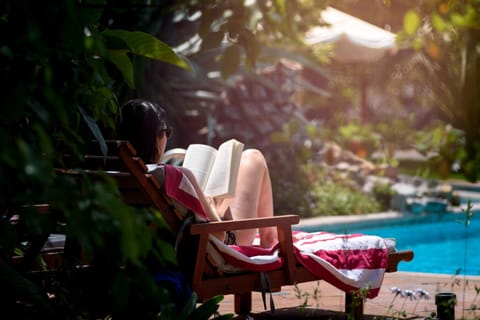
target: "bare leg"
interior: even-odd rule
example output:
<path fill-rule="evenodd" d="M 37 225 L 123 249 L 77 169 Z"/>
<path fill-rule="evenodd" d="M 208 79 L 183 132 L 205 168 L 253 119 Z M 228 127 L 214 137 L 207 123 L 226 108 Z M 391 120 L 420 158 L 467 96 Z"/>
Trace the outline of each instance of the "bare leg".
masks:
<path fill-rule="evenodd" d="M 238 177 L 235 197 L 230 206 L 232 215 L 234 219 L 245 219 L 259 217 L 269 217 L 273 216 L 273 203 L 271 183 L 267 165 L 262 153 L 255 149 L 249 149 L 244 151 L 242 155 Z M 268 228 L 263 228 L 259 230 L 260 236 L 260 246 L 265 247 L 270 247 L 277 242 L 277 234 L 275 226 Z M 256 230 L 235 230 L 237 243 L 240 245 L 251 245 L 255 237 Z"/>

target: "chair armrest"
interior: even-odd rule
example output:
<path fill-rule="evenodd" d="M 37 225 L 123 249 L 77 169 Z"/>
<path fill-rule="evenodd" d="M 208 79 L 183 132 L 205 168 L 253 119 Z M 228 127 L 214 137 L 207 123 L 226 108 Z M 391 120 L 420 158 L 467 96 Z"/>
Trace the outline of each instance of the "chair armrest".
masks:
<path fill-rule="evenodd" d="M 399 251 L 393 252 L 389 254 L 388 265 L 386 271 L 387 272 L 396 272 L 398 269 L 398 265 L 401 261 L 405 261 L 407 262 L 413 260 L 414 256 L 414 255 L 413 251 L 409 250 L 402 250 L 404 251 Z"/>
<path fill-rule="evenodd" d="M 195 224 L 191 225 L 190 230 L 190 234 L 195 235 L 232 230 L 250 229 L 255 228 L 269 227 L 273 226 L 280 227 L 290 226 L 294 224 L 298 224 L 300 219 L 299 215 L 284 215 L 280 216 L 277 216 L 265 218 L 259 218 L 243 219 L 223 221 L 203 223 L 199 224 Z"/>

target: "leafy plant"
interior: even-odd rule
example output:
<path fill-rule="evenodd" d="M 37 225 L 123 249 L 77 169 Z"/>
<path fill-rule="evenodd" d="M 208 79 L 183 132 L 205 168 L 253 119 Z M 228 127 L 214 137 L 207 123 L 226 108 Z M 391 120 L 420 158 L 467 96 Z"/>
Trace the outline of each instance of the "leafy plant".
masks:
<path fill-rule="evenodd" d="M 379 144 L 381 138 L 379 134 L 375 132 L 372 126 L 368 124 L 359 124 L 352 122 L 347 124 L 343 125 L 338 128 L 338 135 L 336 140 L 346 149 L 351 151 L 355 154 L 363 158 L 367 158 L 376 148 Z"/>
<path fill-rule="evenodd" d="M 107 315 L 130 314 L 153 316 L 156 310 L 165 310 L 175 307 L 167 288 L 157 285 L 152 275 L 151 263 L 159 268 L 176 268 L 176 262 L 172 246 L 157 234 L 168 234 L 158 212 L 133 209 L 123 204 L 112 181 L 93 182 L 86 178 L 73 181 L 55 175 L 54 168 L 59 158 L 58 140 L 62 141 L 74 157 L 83 153 L 84 142 L 93 138 L 103 140 L 113 127 L 121 89 L 126 84 L 129 91 L 136 86 L 133 56 L 154 59 L 188 69 L 188 64 L 163 42 L 147 33 L 109 28 L 101 22 L 106 6 L 85 6 L 81 1 L 64 1 L 53 6 L 37 3 L 5 1 L 0 5 L 0 28 L 5 31 L 0 51 L 2 76 L 0 122 L 0 144 L 3 150 L 0 159 L 0 187 L 2 194 L 0 201 L 0 239 L 0 258 L 3 311 L 14 310 L 28 317 L 40 312 L 46 316 L 65 318 L 88 318 Z M 9 263 L 12 256 L 18 253 L 19 242 L 53 232 L 61 232 L 92 261 L 88 271 L 76 268 L 76 256 L 65 256 L 65 267 L 53 275 L 38 280 L 19 272 Z M 50 202 L 53 211 L 51 215 L 40 215 L 31 205 Z M 23 212 L 19 224 L 13 225 L 11 221 L 21 207 Z M 147 228 L 153 222 L 159 229 Z"/>
<path fill-rule="evenodd" d="M 169 320 L 173 318 L 180 320 L 187 320 L 191 319 L 200 320 L 207 320 L 214 316 L 214 319 L 225 320 L 229 319 L 233 319 L 233 314 L 218 315 L 217 311 L 219 307 L 219 303 L 223 300 L 223 296 L 216 296 L 204 302 L 204 303 L 197 307 L 197 296 L 194 292 L 190 299 L 184 307 L 177 313 L 173 314 L 169 313 L 163 314 L 159 314 L 157 318 L 159 320 Z"/>
<path fill-rule="evenodd" d="M 480 151 L 478 123 L 480 122 L 480 94 L 475 84 L 479 82 L 480 74 L 480 54 L 477 49 L 480 39 L 477 31 L 480 24 L 479 5 L 477 1 L 470 0 L 458 2 L 441 2 L 421 1 L 417 7 L 413 8 L 406 13 L 404 20 L 404 28 L 398 35 L 398 39 L 401 44 L 417 50 L 422 57 L 417 64 L 417 70 L 421 70 L 426 80 L 432 79 L 430 88 L 436 98 L 436 107 L 444 121 L 460 132 L 460 136 L 457 142 L 462 146 L 453 153 L 456 161 L 461 164 L 462 173 L 470 181 L 475 182 L 479 176 Z"/>
<path fill-rule="evenodd" d="M 470 224 L 472 216 L 474 215 L 473 206 L 470 199 L 468 199 L 466 207 L 465 211 L 464 209 L 465 217 L 464 223 L 465 229 L 464 250 L 464 256 L 463 269 L 464 277 L 463 298 L 464 296 L 463 303 L 464 305 L 462 309 L 464 313 L 465 311 L 465 293 L 467 281 L 466 280 L 466 274 L 468 251 L 468 227 Z M 463 312 L 462 317 L 466 316 Z M 477 292 L 478 292 L 477 288 L 475 288 Z"/>
<path fill-rule="evenodd" d="M 375 212 L 380 212 L 381 207 L 377 201 L 370 195 L 366 194 L 337 182 L 323 180 L 312 184 L 311 191 L 311 211 L 313 216 L 332 215 L 344 215 L 361 214 Z"/>
<path fill-rule="evenodd" d="M 390 186 L 389 184 L 385 183 L 377 183 L 373 186 L 372 193 L 374 197 L 378 202 L 380 206 L 382 211 L 387 210 L 391 208 L 391 202 L 395 192 Z"/>
<path fill-rule="evenodd" d="M 298 285 L 299 284 L 296 284 L 294 286 L 295 297 L 301 301 L 301 303 L 300 308 L 304 309 L 309 306 L 310 306 L 309 299 L 312 298 L 316 303 L 316 307 L 318 307 L 318 300 L 320 299 L 320 295 L 321 293 L 319 287 L 319 281 L 316 281 L 316 286 L 312 293 L 306 292 L 307 291 L 302 291 Z"/>

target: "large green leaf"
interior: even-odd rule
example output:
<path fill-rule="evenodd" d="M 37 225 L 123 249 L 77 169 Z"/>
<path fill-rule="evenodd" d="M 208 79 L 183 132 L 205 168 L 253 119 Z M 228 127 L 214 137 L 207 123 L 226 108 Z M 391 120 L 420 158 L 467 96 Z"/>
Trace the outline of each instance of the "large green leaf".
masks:
<path fill-rule="evenodd" d="M 114 64 L 119 70 L 122 74 L 124 80 L 129 87 L 133 89 L 135 88 L 134 77 L 134 70 L 133 65 L 130 59 L 125 51 L 119 50 L 108 50 L 108 54 L 105 58 Z"/>
<path fill-rule="evenodd" d="M 223 300 L 224 297 L 220 295 L 217 295 L 206 301 L 191 313 L 191 318 L 196 319 L 202 319 L 206 320 L 210 319 L 212 315 L 214 315 L 217 311 L 219 307 L 219 303 Z M 230 314 L 229 314 L 222 316 L 222 319 L 232 319 L 234 315 Z"/>
<path fill-rule="evenodd" d="M 97 23 L 100 19 L 107 1 L 105 0 L 89 0 L 89 7 L 79 6 L 76 7 L 78 16 L 79 16 L 84 25 L 89 25 Z"/>
<path fill-rule="evenodd" d="M 101 131 L 98 125 L 94 119 L 89 115 L 86 112 L 82 107 L 79 107 L 79 111 L 82 117 L 92 133 L 98 141 L 99 141 L 101 150 L 104 155 L 106 155 L 108 151 L 108 148 L 105 142 L 105 140 Z"/>
<path fill-rule="evenodd" d="M 182 309 L 177 315 L 177 319 L 180 320 L 184 320 L 188 318 L 192 313 L 195 309 L 195 308 L 198 298 L 197 294 L 194 292 L 193 291 L 192 295 L 189 300 Z"/>
<path fill-rule="evenodd" d="M 121 39 L 132 53 L 152 59 L 158 60 L 178 66 L 187 70 L 192 70 L 189 64 L 172 50 L 168 45 L 155 37 L 147 33 L 138 31 L 114 30 L 106 30 L 101 33 L 103 36 Z"/>

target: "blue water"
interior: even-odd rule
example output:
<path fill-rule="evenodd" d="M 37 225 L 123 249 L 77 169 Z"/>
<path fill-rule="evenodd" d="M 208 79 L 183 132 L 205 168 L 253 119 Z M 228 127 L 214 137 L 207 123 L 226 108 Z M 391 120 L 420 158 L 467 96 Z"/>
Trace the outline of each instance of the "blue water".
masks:
<path fill-rule="evenodd" d="M 387 238 L 395 238 L 398 250 L 410 249 L 414 251 L 414 259 L 409 262 L 401 262 L 398 267 L 399 271 L 433 273 L 454 275 L 459 271 L 461 275 L 480 275 L 480 212 L 477 212 L 470 220 L 468 227 L 465 226 L 465 213 L 457 213 L 432 214 L 420 216 L 412 215 L 399 219 L 391 219 L 366 223 L 357 223 L 342 225 L 316 227 L 305 231 L 326 231 L 340 233 L 359 233 L 375 235 Z"/>

